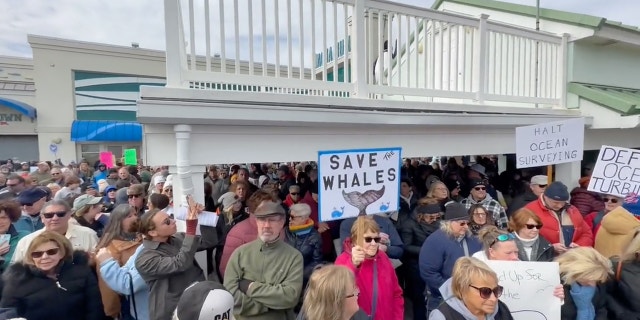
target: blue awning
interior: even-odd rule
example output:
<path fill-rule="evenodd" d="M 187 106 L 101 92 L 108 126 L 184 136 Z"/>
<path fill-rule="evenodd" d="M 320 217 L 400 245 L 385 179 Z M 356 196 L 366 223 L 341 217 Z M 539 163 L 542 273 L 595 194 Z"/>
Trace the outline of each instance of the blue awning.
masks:
<path fill-rule="evenodd" d="M 26 103 L 11 99 L 2 97 L 0 97 L 0 106 L 9 108 L 27 116 L 32 119 L 35 119 L 37 115 L 36 109 L 32 106 Z"/>
<path fill-rule="evenodd" d="M 142 142 L 142 125 L 136 122 L 110 121 L 90 121 L 76 120 L 72 123 L 71 134 L 71 140 L 78 142 Z"/>

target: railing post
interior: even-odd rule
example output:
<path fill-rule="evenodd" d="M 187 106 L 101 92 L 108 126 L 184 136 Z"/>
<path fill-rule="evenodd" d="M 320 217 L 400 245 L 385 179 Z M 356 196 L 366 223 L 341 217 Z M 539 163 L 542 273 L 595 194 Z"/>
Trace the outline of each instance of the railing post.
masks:
<path fill-rule="evenodd" d="M 182 21 L 182 16 L 180 8 L 180 0 L 164 0 L 165 31 L 166 39 L 166 87 L 186 87 L 187 85 L 183 77 L 183 72 L 188 70 L 187 65 L 186 51 Z"/>
<path fill-rule="evenodd" d="M 567 107 L 567 103 L 568 69 L 568 46 L 569 34 L 567 33 L 563 33 L 560 48 L 560 61 L 559 66 L 560 70 L 558 70 L 560 73 L 560 80 L 558 84 L 558 89 L 560 93 L 560 104 L 559 102 L 560 107 L 565 108 Z"/>
<path fill-rule="evenodd" d="M 355 85 L 354 97 L 361 98 L 368 98 L 369 93 L 367 86 L 367 75 L 368 69 L 366 63 L 366 56 L 365 21 L 366 0 L 356 0 L 354 4 L 353 17 L 352 39 L 355 45 L 352 48 L 352 65 L 355 69 L 352 73 Z"/>
<path fill-rule="evenodd" d="M 478 60 L 478 71 L 476 74 L 478 86 L 478 90 L 476 93 L 476 101 L 480 104 L 484 104 L 485 99 L 485 95 L 487 92 L 487 86 L 488 76 L 487 72 L 488 60 L 488 33 L 487 22 L 489 15 L 485 14 L 480 15 L 478 30 L 478 44 L 475 54 Z"/>

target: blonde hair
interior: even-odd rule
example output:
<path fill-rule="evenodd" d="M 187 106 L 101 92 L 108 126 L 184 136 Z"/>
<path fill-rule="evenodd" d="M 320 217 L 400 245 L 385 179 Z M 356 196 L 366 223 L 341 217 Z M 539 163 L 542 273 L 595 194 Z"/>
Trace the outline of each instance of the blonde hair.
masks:
<path fill-rule="evenodd" d="M 35 265 L 35 264 L 31 255 L 35 250 L 38 246 L 50 242 L 55 242 L 59 249 L 59 254 L 63 257 L 62 260 L 71 260 L 73 251 L 72 246 L 69 240 L 63 236 L 58 233 L 51 231 L 44 231 L 32 239 L 30 244 L 24 257 L 24 263 L 31 265 Z"/>
<path fill-rule="evenodd" d="M 374 219 L 370 216 L 359 216 L 353 224 L 351 231 L 350 238 L 351 236 L 351 244 L 356 245 L 366 232 L 380 233 L 380 229 L 378 225 Z"/>
<path fill-rule="evenodd" d="M 620 261 L 629 262 L 639 260 L 640 246 L 640 228 L 636 228 L 635 233 L 633 238 L 626 247 L 623 253 L 620 258 Z"/>
<path fill-rule="evenodd" d="M 613 275 L 611 263 L 608 259 L 591 247 L 577 247 L 569 250 L 555 259 L 559 264 L 560 275 L 565 284 L 572 284 L 579 281 L 594 281 L 600 283 L 606 281 L 612 273 Z"/>
<path fill-rule="evenodd" d="M 489 254 L 489 249 L 496 244 L 500 242 L 505 242 L 503 241 L 498 241 L 498 237 L 501 235 L 508 235 L 509 233 L 505 231 L 498 229 L 496 226 L 490 225 L 479 230 L 478 235 L 478 239 L 483 243 L 483 249 L 487 255 L 488 258 Z M 514 237 L 509 239 L 505 241 L 515 241 Z"/>
<path fill-rule="evenodd" d="M 450 194 L 449 190 L 444 182 L 438 180 L 433 182 L 432 182 L 430 186 L 426 195 L 427 198 L 433 198 L 433 193 L 438 185 L 441 185 L 445 187 L 447 194 L 446 198 L 450 198 Z"/>
<path fill-rule="evenodd" d="M 353 293 L 350 291 L 355 289 L 355 281 L 353 272 L 346 267 L 338 265 L 327 265 L 313 272 L 309 280 L 307 288 L 303 300 L 302 311 L 308 320 L 341 320 L 343 316 L 343 312 L 346 296 Z"/>
<path fill-rule="evenodd" d="M 463 293 L 467 291 L 474 282 L 480 279 L 484 280 L 491 279 L 498 283 L 498 278 L 495 272 L 485 263 L 473 257 L 460 257 L 454 265 L 451 278 L 452 292 L 457 299 L 462 299 Z"/>

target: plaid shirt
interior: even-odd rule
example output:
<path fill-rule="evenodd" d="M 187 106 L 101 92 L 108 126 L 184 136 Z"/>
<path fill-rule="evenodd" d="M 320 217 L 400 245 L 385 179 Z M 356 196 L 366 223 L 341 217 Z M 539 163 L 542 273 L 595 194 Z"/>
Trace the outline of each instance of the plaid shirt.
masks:
<path fill-rule="evenodd" d="M 460 202 L 468 210 L 475 204 L 481 204 L 489 213 L 490 211 L 492 215 L 497 227 L 506 230 L 508 226 L 508 219 L 505 210 L 498 201 L 494 199 L 489 195 L 487 194 L 484 200 L 478 201 L 473 200 L 471 195 Z"/>

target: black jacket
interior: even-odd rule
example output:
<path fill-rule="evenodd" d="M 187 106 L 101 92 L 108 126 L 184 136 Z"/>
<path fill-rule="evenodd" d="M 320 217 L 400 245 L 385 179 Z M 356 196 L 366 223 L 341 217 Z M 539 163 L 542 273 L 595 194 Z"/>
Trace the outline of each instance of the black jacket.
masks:
<path fill-rule="evenodd" d="M 600 285 L 596 288 L 596 292 L 592 300 L 592 303 L 595 309 L 595 320 L 607 320 L 606 295 L 607 297 L 606 289 L 604 285 Z M 571 287 L 570 285 L 564 285 L 564 292 L 565 298 L 564 303 L 561 308 L 561 320 L 575 320 L 577 317 L 577 310 L 574 302 L 572 297 L 570 293 Z"/>
<path fill-rule="evenodd" d="M 508 206 L 506 213 L 509 218 L 518 210 L 524 207 L 529 203 L 533 201 L 538 199 L 538 197 L 529 189 L 524 193 L 513 198 L 511 202 Z"/>
<path fill-rule="evenodd" d="M 412 261 L 417 263 L 421 248 L 426 238 L 434 232 L 439 229 L 440 224 L 436 222 L 432 224 L 420 223 L 417 220 L 417 215 L 412 213 L 411 219 L 405 220 L 400 228 L 400 235 L 404 244 L 404 257 L 403 262 L 408 262 Z"/>
<path fill-rule="evenodd" d="M 31 320 L 63 319 L 68 320 L 100 320 L 104 317 L 102 304 L 96 276 L 88 264 L 88 256 L 85 252 L 75 251 L 72 261 L 64 261 L 58 268 L 58 281 L 51 279 L 34 267 L 21 263 L 12 264 L 3 275 L 4 285 L 2 299 L 0 303 L 1 308 L 15 308 L 19 316 Z"/>
<path fill-rule="evenodd" d="M 609 319 L 619 319 L 640 320 L 640 305 L 638 302 L 640 299 L 640 261 L 622 262 L 621 270 L 619 274 L 619 281 L 615 280 L 615 277 L 607 283 L 607 307 L 609 314 Z M 613 270 L 617 272 L 618 260 L 612 260 Z"/>
<path fill-rule="evenodd" d="M 399 207 L 397 220 L 395 221 L 392 220 L 400 233 L 400 229 L 405 221 L 410 219 L 413 211 L 417 205 L 418 200 L 417 196 L 414 192 L 409 200 L 409 203 L 400 197 L 399 200 Z"/>
<path fill-rule="evenodd" d="M 309 233 L 304 235 L 297 235 L 289 230 L 289 228 L 285 228 L 286 240 L 287 243 L 298 250 L 302 255 L 304 263 L 304 278 L 308 279 L 313 270 L 313 268 L 322 262 L 322 240 L 320 235 L 316 229 L 312 227 Z"/>
<path fill-rule="evenodd" d="M 553 247 L 547 240 L 540 236 L 539 235 L 537 244 L 533 246 L 533 249 L 531 255 L 531 260 L 528 259 L 525 251 L 521 241 L 516 237 L 515 242 L 519 250 L 518 254 L 519 260 L 524 261 L 550 262 L 554 259 L 555 255 Z"/>

